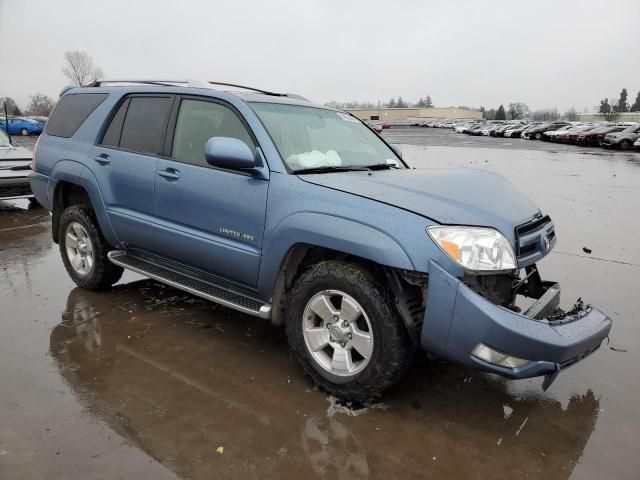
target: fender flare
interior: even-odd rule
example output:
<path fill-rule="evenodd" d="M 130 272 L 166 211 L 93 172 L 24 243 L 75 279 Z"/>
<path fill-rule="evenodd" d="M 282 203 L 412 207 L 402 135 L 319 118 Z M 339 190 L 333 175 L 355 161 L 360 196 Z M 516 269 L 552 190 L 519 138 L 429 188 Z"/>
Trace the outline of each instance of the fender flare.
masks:
<path fill-rule="evenodd" d="M 410 270 L 416 270 L 408 254 L 398 242 L 386 233 L 374 227 L 349 219 L 323 213 L 311 212 L 303 212 L 291 215 L 282 220 L 270 233 L 263 249 L 263 256 L 260 269 L 258 288 L 261 298 L 272 298 L 283 262 L 291 249 L 300 244 L 321 247 L 363 258 L 384 266 Z"/>

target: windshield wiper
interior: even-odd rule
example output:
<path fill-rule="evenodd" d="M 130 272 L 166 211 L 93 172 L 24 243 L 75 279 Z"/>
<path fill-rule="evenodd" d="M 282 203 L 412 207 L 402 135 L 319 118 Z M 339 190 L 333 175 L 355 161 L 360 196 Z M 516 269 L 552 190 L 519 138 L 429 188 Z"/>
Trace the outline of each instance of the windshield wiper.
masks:
<path fill-rule="evenodd" d="M 367 165 L 366 168 L 370 170 L 374 170 L 393 169 L 399 169 L 398 165 L 394 163 L 379 163 L 377 164 Z"/>
<path fill-rule="evenodd" d="M 358 171 L 368 171 L 370 167 L 364 166 L 323 166 L 319 167 L 314 167 L 295 170 L 292 171 L 293 174 L 302 174 L 325 173 L 335 172 Z"/>

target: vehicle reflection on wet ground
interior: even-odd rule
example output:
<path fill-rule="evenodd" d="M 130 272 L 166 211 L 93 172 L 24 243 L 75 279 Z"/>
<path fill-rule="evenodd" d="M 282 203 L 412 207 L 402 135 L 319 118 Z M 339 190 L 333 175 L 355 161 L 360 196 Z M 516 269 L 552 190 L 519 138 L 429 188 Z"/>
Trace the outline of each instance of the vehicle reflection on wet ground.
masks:
<path fill-rule="evenodd" d="M 62 267 L 57 246 L 51 243 L 49 216 L 43 209 L 27 209 L 27 202 L 0 203 L 0 478 L 422 478 L 636 478 L 640 467 L 638 386 L 638 308 L 632 298 L 640 273 L 640 225 L 631 221 L 640 206 L 640 167 L 621 155 L 599 158 L 576 154 L 405 145 L 405 157 L 419 168 L 463 165 L 494 170 L 509 178 L 554 218 L 560 235 L 556 249 L 540 266 L 545 277 L 562 282 L 564 303 L 571 303 L 580 295 L 607 311 L 615 321 L 610 342 L 585 361 L 562 373 L 548 392 L 542 392 L 539 379 L 512 382 L 447 363 L 431 361 L 421 354 L 405 379 L 378 404 L 352 411 L 313 388 L 290 356 L 282 330 L 129 273 L 110 292 L 88 292 L 74 287 Z M 582 252 L 583 245 L 592 248 L 591 256 Z"/>

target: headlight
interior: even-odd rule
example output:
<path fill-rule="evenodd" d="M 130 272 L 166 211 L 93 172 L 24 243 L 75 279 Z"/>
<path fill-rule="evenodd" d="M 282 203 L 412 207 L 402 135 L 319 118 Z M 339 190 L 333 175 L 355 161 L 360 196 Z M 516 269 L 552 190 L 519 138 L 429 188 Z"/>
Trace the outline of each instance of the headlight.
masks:
<path fill-rule="evenodd" d="M 455 226 L 433 226 L 427 228 L 427 232 L 439 247 L 451 258 L 466 269 L 477 271 L 491 271 L 512 270 L 517 268 L 514 253 L 509 243 L 501 233 L 492 228 Z"/>

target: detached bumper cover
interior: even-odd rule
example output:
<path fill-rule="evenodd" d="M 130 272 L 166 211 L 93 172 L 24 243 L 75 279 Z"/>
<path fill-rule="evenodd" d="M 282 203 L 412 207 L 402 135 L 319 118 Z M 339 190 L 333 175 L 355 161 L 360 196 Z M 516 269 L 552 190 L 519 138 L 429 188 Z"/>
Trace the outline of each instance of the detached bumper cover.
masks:
<path fill-rule="evenodd" d="M 554 321 L 536 320 L 494 304 L 475 292 L 444 270 L 436 262 L 430 261 L 427 306 L 421 334 L 421 344 L 423 348 L 450 360 L 456 361 L 489 372 L 516 379 L 547 375 L 551 378 L 561 370 L 578 362 L 597 349 L 610 332 L 612 322 L 604 313 L 592 307 L 578 315 L 568 315 L 564 320 Z M 508 368 L 488 363 L 471 354 L 474 347 L 481 342 L 496 350 L 529 361 L 520 368 Z"/>

